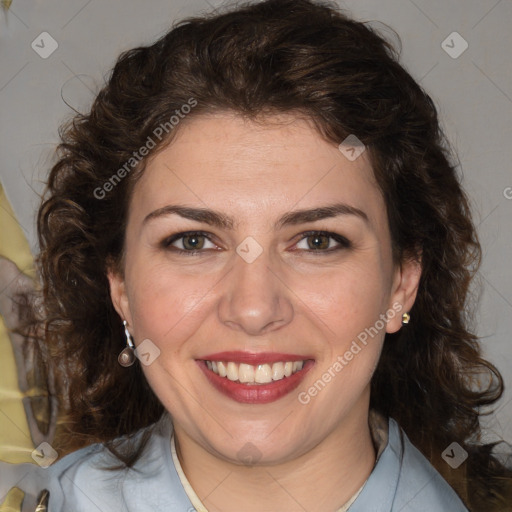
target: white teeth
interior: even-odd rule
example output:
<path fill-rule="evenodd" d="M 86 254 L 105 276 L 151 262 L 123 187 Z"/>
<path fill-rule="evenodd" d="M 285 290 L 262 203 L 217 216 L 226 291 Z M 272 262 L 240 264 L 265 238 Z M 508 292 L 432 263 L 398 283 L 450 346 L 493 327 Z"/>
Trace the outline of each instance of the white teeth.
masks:
<path fill-rule="evenodd" d="M 238 372 L 238 378 L 241 383 L 254 382 L 254 367 L 251 365 L 241 363 L 239 367 Z"/>
<path fill-rule="evenodd" d="M 261 364 L 256 366 L 244 363 L 212 361 L 206 361 L 207 368 L 221 377 L 226 377 L 230 380 L 248 384 L 267 384 L 273 381 L 277 381 L 289 376 L 303 369 L 304 361 L 284 362 L 278 362 L 271 364 Z"/>
<path fill-rule="evenodd" d="M 270 365 L 268 364 L 264 364 L 262 365 L 258 365 L 257 369 L 255 373 L 254 380 L 257 383 L 265 384 L 266 383 L 270 383 L 272 380 L 272 369 Z"/>
<path fill-rule="evenodd" d="M 218 373 L 221 377 L 225 377 L 227 376 L 227 372 L 226 365 L 222 362 L 217 362 Z"/>
<path fill-rule="evenodd" d="M 232 362 L 228 362 L 227 367 L 227 378 L 230 380 L 234 381 L 238 380 L 238 367 L 236 363 Z"/>
<path fill-rule="evenodd" d="M 278 362 L 273 364 L 272 369 L 272 379 L 275 380 L 281 380 L 284 376 L 284 363 L 280 362 Z"/>

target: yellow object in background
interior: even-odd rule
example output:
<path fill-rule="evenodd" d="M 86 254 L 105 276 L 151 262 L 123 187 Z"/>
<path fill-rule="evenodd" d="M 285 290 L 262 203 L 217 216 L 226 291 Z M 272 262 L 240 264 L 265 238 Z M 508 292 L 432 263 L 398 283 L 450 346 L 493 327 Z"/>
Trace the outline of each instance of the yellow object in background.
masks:
<path fill-rule="evenodd" d="M 2 6 L 6 12 L 9 9 L 12 3 L 12 0 L 2 0 Z"/>
<path fill-rule="evenodd" d="M 17 371 L 12 344 L 6 327 L 2 317 L 0 316 L 0 455 L 0 461 L 12 463 L 34 462 L 30 454 L 34 448 L 22 400 L 24 395 L 19 389 Z M 25 273 L 32 277 L 34 276 L 33 259 L 28 243 L 0 183 L 0 255 L 12 261 Z M 5 291 L 0 288 L 0 294 Z"/>
<path fill-rule="evenodd" d="M 10 490 L 2 504 L 0 504 L 0 512 L 19 512 L 23 503 L 24 495 L 23 491 L 16 487 L 15 487 Z"/>

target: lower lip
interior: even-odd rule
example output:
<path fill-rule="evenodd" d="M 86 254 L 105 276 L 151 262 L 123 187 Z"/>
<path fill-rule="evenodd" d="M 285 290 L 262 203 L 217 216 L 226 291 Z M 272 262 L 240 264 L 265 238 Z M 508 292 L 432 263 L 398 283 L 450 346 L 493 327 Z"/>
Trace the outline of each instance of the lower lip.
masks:
<path fill-rule="evenodd" d="M 304 363 L 303 369 L 293 374 L 289 377 L 284 377 L 283 379 L 266 384 L 258 384 L 254 385 L 242 384 L 236 381 L 232 381 L 225 377 L 221 377 L 207 368 L 205 361 L 197 361 L 197 363 L 206 376 L 209 381 L 219 392 L 240 403 L 263 404 L 273 402 L 283 397 L 291 392 L 299 386 L 308 371 L 314 366 L 314 360 L 309 360 Z"/>

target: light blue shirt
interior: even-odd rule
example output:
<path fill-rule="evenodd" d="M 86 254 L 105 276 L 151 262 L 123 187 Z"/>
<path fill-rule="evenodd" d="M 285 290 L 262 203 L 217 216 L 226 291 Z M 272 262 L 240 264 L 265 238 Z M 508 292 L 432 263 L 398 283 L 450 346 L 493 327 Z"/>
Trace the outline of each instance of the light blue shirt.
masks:
<path fill-rule="evenodd" d="M 152 436 L 141 457 L 132 469 L 109 471 L 101 469 L 101 465 L 114 465 L 119 462 L 99 443 L 71 453 L 45 470 L 26 463 L 24 476 L 16 482 L 21 489 L 36 496 L 43 487 L 50 491 L 49 512 L 195 512 L 193 507 L 183 487 L 172 459 L 170 442 L 172 427 L 169 417 L 165 416 L 157 425 Z M 464 512 L 468 511 L 454 491 L 419 451 L 412 444 L 394 420 L 390 418 L 388 442 L 360 494 L 350 507 L 348 512 Z"/>

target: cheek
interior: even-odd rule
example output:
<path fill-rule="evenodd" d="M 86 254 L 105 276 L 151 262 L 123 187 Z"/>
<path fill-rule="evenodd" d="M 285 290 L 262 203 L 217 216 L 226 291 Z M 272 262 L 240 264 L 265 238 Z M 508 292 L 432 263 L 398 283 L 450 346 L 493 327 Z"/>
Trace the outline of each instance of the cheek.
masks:
<path fill-rule="evenodd" d="M 308 389 L 302 389 L 301 403 L 311 400 L 311 407 L 327 408 L 332 411 L 337 411 L 336 415 L 343 415 L 353 407 L 368 387 L 379 360 L 385 335 L 386 322 L 380 317 L 387 312 L 382 307 L 383 302 L 378 287 L 367 288 L 358 286 L 357 282 L 350 282 L 337 295 L 338 302 L 332 302 L 332 307 L 322 319 L 326 326 L 323 330 L 326 335 L 327 342 L 321 349 L 325 357 L 318 361 L 318 367 L 315 372 L 315 378 Z"/>
<path fill-rule="evenodd" d="M 197 323 L 198 318 L 209 305 L 208 292 L 213 286 L 208 278 L 185 276 L 161 267 L 145 268 L 139 265 L 138 270 L 127 276 L 130 286 L 128 290 L 130 308 L 133 318 L 136 339 L 149 338 L 157 344 L 167 346 L 175 340 L 180 340 L 189 336 L 193 324 Z"/>
<path fill-rule="evenodd" d="M 366 261 L 362 263 L 348 265 L 339 271 L 328 272 L 319 279 L 309 280 L 303 285 L 300 295 L 304 303 L 308 305 L 314 313 L 321 317 L 333 335 L 344 334 L 343 338 L 346 342 L 347 335 L 354 337 L 361 331 L 374 325 L 381 315 L 387 311 L 390 291 L 388 281 L 380 268 L 379 262 Z M 382 329 L 381 321 L 377 328 Z"/>
<path fill-rule="evenodd" d="M 315 322 L 322 329 L 327 342 L 322 349 L 324 357 L 320 360 L 316 372 L 317 379 L 313 385 L 313 389 L 306 390 L 305 400 L 314 396 L 317 406 L 321 405 L 338 410 L 348 410 L 367 387 L 378 363 L 385 334 L 386 323 L 382 316 L 387 312 L 389 293 L 388 279 L 382 274 L 380 259 L 366 259 L 365 261 L 348 265 L 340 272 L 334 272 L 317 282 L 320 286 L 310 290 L 305 301 L 322 322 Z M 324 387 L 330 389 L 323 392 Z"/>

